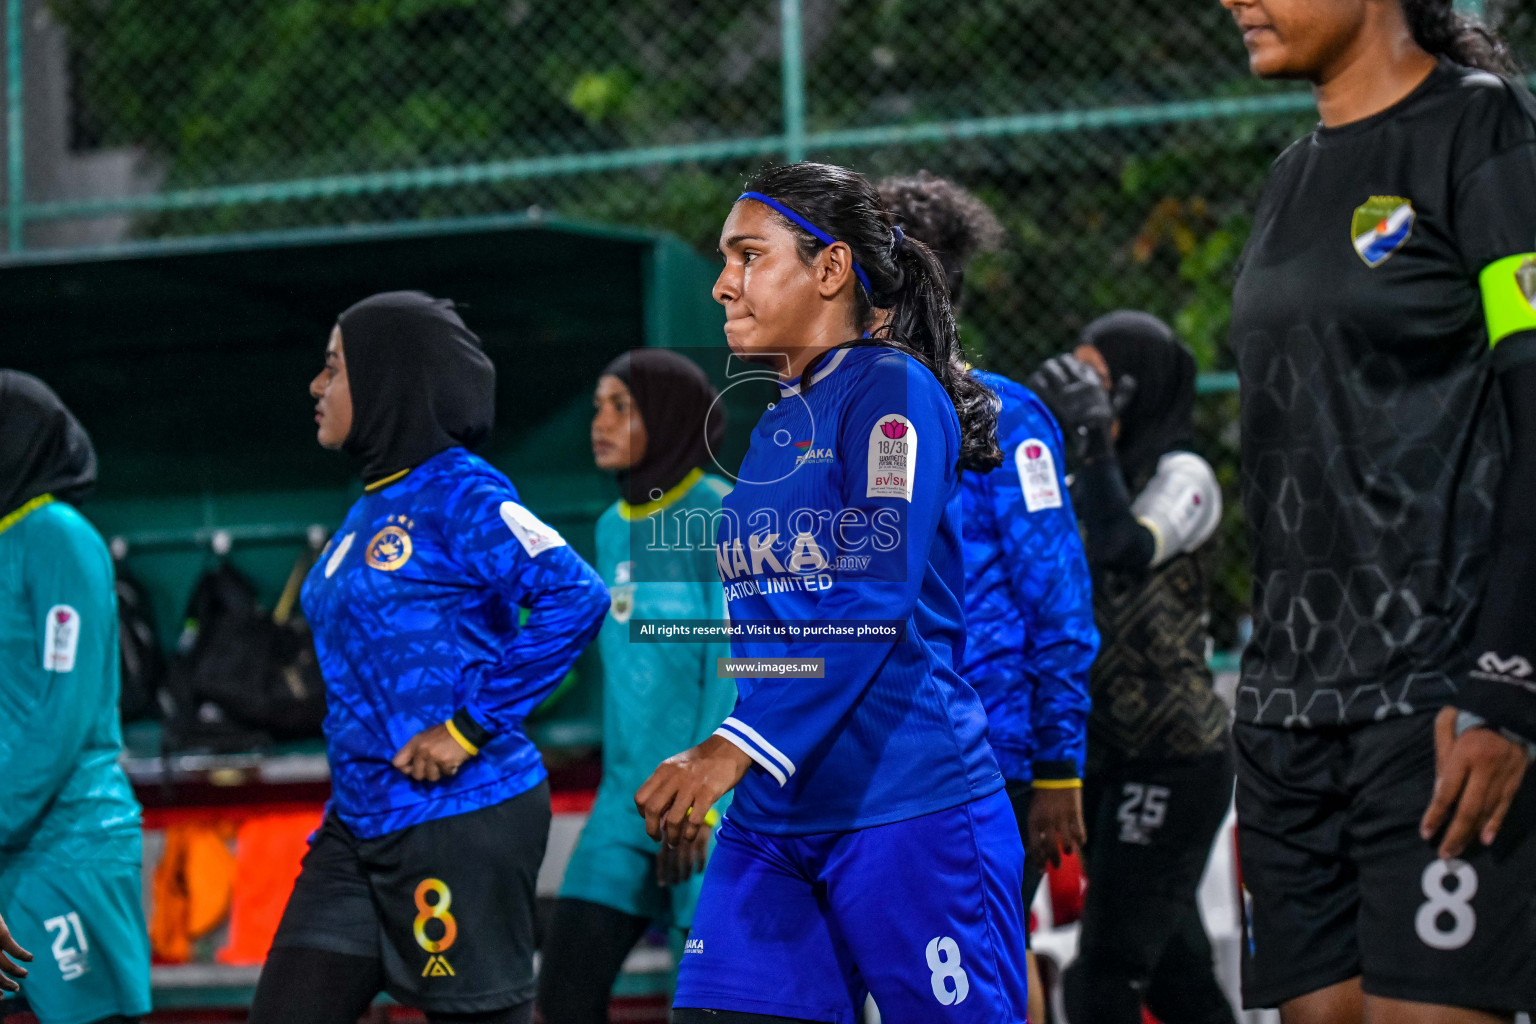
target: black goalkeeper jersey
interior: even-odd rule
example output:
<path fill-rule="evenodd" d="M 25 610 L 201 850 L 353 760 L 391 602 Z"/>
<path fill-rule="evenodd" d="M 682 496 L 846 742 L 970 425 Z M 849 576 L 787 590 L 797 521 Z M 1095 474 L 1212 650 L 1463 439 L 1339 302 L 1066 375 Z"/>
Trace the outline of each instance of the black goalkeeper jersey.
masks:
<path fill-rule="evenodd" d="M 1238 273 L 1231 333 L 1241 378 L 1243 490 L 1254 560 L 1254 636 L 1244 656 L 1236 712 L 1238 722 L 1301 728 L 1325 727 L 1438 710 L 1470 667 L 1472 635 L 1490 556 L 1495 498 L 1505 459 L 1504 415 L 1494 380 L 1478 274 L 1497 261 L 1536 250 L 1536 104 L 1517 85 L 1443 60 L 1422 85 L 1392 108 L 1353 124 L 1317 130 L 1288 149 L 1273 166 Z"/>

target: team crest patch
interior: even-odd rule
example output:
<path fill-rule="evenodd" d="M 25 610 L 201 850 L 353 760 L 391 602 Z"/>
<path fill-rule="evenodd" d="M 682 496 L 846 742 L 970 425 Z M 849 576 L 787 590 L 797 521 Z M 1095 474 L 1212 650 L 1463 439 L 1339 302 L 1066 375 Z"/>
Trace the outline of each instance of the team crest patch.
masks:
<path fill-rule="evenodd" d="M 1526 259 L 1515 272 L 1515 278 L 1518 289 L 1532 310 L 1536 313 L 1536 256 L 1531 256 Z"/>
<path fill-rule="evenodd" d="M 366 564 L 372 568 L 383 571 L 395 571 L 404 566 L 412 557 L 413 547 L 408 530 L 414 524 L 404 515 L 389 517 L 390 524 L 381 529 L 368 544 L 365 556 Z"/>
<path fill-rule="evenodd" d="M 1351 228 L 1354 249 L 1367 266 L 1374 269 L 1386 261 L 1405 245 L 1412 233 L 1416 220 L 1416 213 L 1410 200 L 1393 196 L 1373 196 L 1354 211 Z"/>
<path fill-rule="evenodd" d="M 615 620 L 620 623 L 627 623 L 631 616 L 634 609 L 634 594 L 635 588 L 633 584 L 627 584 L 610 587 L 610 613 Z"/>

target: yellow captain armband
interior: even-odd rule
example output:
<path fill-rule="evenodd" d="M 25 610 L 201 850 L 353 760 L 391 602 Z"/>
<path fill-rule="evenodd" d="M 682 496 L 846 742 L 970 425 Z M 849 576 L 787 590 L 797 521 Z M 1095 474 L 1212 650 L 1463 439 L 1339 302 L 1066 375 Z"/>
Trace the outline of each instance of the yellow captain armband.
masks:
<path fill-rule="evenodd" d="M 1478 276 L 1487 324 L 1490 347 L 1495 347 L 1504 340 L 1516 334 L 1536 330 L 1536 253 L 1527 253 L 1504 258 L 1489 265 Z"/>
<path fill-rule="evenodd" d="M 1034 779 L 1031 787 L 1035 789 L 1052 790 L 1077 789 L 1082 788 L 1082 779 Z"/>
<path fill-rule="evenodd" d="M 444 723 L 448 732 L 462 748 L 472 756 L 479 755 L 480 749 L 467 739 L 451 719 Z"/>

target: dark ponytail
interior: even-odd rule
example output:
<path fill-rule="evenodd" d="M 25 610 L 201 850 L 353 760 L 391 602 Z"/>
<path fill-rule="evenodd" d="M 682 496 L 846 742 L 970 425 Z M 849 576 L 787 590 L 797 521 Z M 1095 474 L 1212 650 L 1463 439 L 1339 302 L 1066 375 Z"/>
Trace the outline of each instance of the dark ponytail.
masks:
<path fill-rule="evenodd" d="M 952 307 L 959 309 L 966 266 L 977 253 L 998 250 L 1006 236 L 1002 226 L 990 208 L 972 193 L 950 180 L 923 170 L 914 175 L 884 179 L 878 186 L 881 199 L 908 236 L 922 240 L 939 259 L 945 271 Z"/>
<path fill-rule="evenodd" d="M 863 330 L 875 327 L 877 308 L 889 311 L 883 324 L 869 338 L 852 341 L 848 345 L 873 344 L 901 350 L 928 367 L 952 400 L 960 423 L 960 468 L 987 472 L 1004 461 L 996 439 L 997 412 L 992 393 L 971 376 L 962 355 L 943 265 L 923 243 L 904 237 L 867 177 L 841 166 L 806 162 L 765 168 L 751 179 L 746 189 L 772 197 L 850 248 L 853 260 L 865 271 L 870 289 L 856 288 L 857 320 Z M 827 244 L 785 217 L 784 223 L 800 236 L 800 255 L 808 265 Z"/>
<path fill-rule="evenodd" d="M 1456 12 L 1454 0 L 1402 0 L 1403 9 L 1414 38 L 1418 45 L 1434 56 L 1445 56 L 1459 64 L 1506 76 L 1516 75 L 1518 69 L 1507 46 L 1497 33 L 1476 19 Z"/>

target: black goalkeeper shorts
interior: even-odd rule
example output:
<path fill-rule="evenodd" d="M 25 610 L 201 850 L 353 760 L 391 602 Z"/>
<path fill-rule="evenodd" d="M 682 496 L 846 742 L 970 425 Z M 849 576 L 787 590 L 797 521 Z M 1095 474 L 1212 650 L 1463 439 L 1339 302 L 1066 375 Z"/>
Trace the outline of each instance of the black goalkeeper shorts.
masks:
<path fill-rule="evenodd" d="M 1244 725 L 1234 726 L 1238 758 L 1239 849 L 1247 913 L 1243 981 L 1245 1007 L 1270 1007 L 1358 976 L 1366 993 L 1380 997 L 1500 1012 L 1536 1007 L 1536 794 L 1529 774 L 1494 845 L 1485 849 L 1477 839 L 1458 861 L 1439 861 L 1436 842 L 1421 839 L 1418 826 L 1430 799 L 1435 777 L 1434 715 L 1424 714 L 1348 728 L 1300 731 Z"/>

